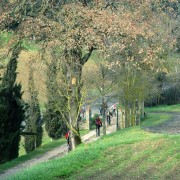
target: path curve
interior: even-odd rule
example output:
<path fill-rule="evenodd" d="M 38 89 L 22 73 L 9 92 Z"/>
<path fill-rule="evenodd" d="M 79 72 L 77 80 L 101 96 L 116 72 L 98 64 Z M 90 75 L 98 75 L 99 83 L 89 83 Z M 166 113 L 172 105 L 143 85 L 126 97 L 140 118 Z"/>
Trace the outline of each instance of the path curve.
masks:
<path fill-rule="evenodd" d="M 180 134 L 180 113 L 178 112 L 168 112 L 160 111 L 156 112 L 154 111 L 151 113 L 158 113 L 162 114 L 162 113 L 166 114 L 170 114 L 173 116 L 170 119 L 156 126 L 143 127 L 143 129 L 150 132 L 159 133 L 174 134 Z"/>

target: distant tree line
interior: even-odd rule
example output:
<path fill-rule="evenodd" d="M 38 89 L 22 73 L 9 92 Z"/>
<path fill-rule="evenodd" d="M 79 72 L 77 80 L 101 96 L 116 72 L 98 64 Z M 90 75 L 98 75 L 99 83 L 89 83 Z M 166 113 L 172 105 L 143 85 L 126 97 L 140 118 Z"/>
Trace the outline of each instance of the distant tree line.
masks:
<path fill-rule="evenodd" d="M 157 85 L 158 93 L 154 94 L 152 98 L 149 98 L 149 99 L 145 101 L 145 106 L 150 106 L 163 105 L 168 104 L 166 105 L 171 105 L 180 103 L 180 73 L 178 72 L 173 75 L 169 75 L 169 76 L 165 73 L 161 72 L 157 74 L 156 75 L 156 76 L 154 84 Z"/>

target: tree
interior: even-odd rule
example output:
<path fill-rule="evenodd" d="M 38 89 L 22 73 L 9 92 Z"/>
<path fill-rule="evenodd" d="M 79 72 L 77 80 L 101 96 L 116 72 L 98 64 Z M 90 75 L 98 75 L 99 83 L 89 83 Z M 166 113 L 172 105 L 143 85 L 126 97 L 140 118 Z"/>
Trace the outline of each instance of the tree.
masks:
<path fill-rule="evenodd" d="M 112 100 L 114 94 L 115 84 L 115 80 L 113 77 L 113 72 L 110 68 L 109 70 L 108 64 L 106 60 L 103 60 L 103 55 L 97 52 L 95 52 L 96 54 L 97 55 L 94 57 L 98 59 L 93 59 L 94 62 L 94 66 L 92 68 L 88 68 L 84 69 L 84 75 L 83 79 L 84 83 L 84 91 L 86 91 L 86 96 L 88 97 L 84 97 L 84 101 L 88 101 L 87 102 L 94 105 L 97 101 L 101 101 L 100 102 L 102 109 L 102 113 L 103 131 L 103 135 L 106 135 L 106 122 L 107 108 L 107 103 Z M 88 98 L 90 99 L 92 100 L 88 100 Z M 92 90 L 93 88 L 93 92 Z"/>
<path fill-rule="evenodd" d="M 24 119 L 24 112 L 23 108 L 24 104 L 22 100 L 21 84 L 16 84 L 16 76 L 17 60 L 19 55 L 21 51 L 21 47 L 20 43 L 19 43 L 14 46 L 6 71 L 3 76 L 2 81 L 0 85 L 0 155 L 0 163 L 2 163 L 13 159 L 18 157 L 19 145 L 20 140 L 21 124 Z"/>
<path fill-rule="evenodd" d="M 166 72 L 168 71 L 167 64 L 167 59 L 168 53 L 172 50 L 174 43 L 172 43 L 175 38 L 173 36 L 170 30 L 172 28 L 168 23 L 171 17 L 168 13 L 164 13 L 164 12 L 160 7 L 157 12 L 157 9 L 152 11 L 149 7 L 152 7 L 152 2 L 158 8 L 159 3 L 151 0 L 150 4 L 146 2 L 142 3 L 145 8 L 137 12 L 137 9 L 141 8 L 141 5 L 136 1 L 132 1 L 127 4 L 126 8 L 130 10 L 132 13 L 134 21 L 129 20 L 132 24 L 132 29 L 130 30 L 134 32 L 130 35 L 126 33 L 122 34 L 126 37 L 123 42 L 121 40 L 123 36 L 117 36 L 117 39 L 110 41 L 114 44 L 110 50 L 110 57 L 107 57 L 110 66 L 112 66 L 112 69 L 116 69 L 117 75 L 116 79 L 117 79 L 118 88 L 121 100 L 121 104 L 123 104 L 125 109 L 125 127 L 133 126 L 140 123 L 139 117 L 144 115 L 143 109 L 144 107 L 144 99 L 146 98 L 149 85 L 144 80 L 142 77 L 145 76 L 146 77 L 161 71 Z M 156 11 L 158 14 L 158 18 L 153 12 Z M 159 34 L 159 27 L 163 28 Z M 118 79 L 124 79 L 121 81 Z M 135 15 L 139 14 L 138 17 Z M 149 29 L 145 28 L 149 27 Z"/>
<path fill-rule="evenodd" d="M 28 1 L 22 1 L 20 2 L 15 0 L 4 4 L 5 13 L 1 15 L 1 24 L 0 29 L 6 29 L 11 30 L 26 38 L 39 42 L 43 42 L 44 45 L 52 48 L 59 46 L 62 50 L 62 58 L 64 63 L 62 65 L 62 77 L 65 89 L 62 96 L 66 98 L 66 111 L 60 111 L 61 115 L 68 117 L 69 128 L 72 130 L 72 150 L 76 145 L 76 141 L 74 137 L 77 131 L 77 123 L 79 106 L 81 101 L 81 96 L 82 84 L 81 80 L 82 68 L 88 60 L 95 49 L 105 52 L 108 57 L 112 51 L 115 55 L 120 54 L 124 54 L 128 64 L 130 62 L 140 67 L 144 66 L 152 70 L 158 67 L 157 64 L 161 64 L 164 60 L 164 58 L 157 58 L 159 53 L 159 57 L 165 48 L 161 45 L 170 42 L 170 46 L 174 45 L 171 40 L 163 27 L 163 32 L 159 33 L 159 28 L 164 22 L 166 15 L 160 8 L 157 12 L 152 8 L 152 4 L 157 2 L 153 0 L 142 2 L 138 0 L 130 1 L 122 0 L 121 2 L 105 1 L 101 0 L 95 1 L 62 1 L 59 3 L 56 1 L 36 1 L 32 0 Z M 137 54 L 135 59 L 133 53 L 135 52 Z M 139 46 L 137 46 L 138 42 L 141 42 Z M 77 143 L 80 139 L 78 137 Z M 64 114 L 61 112 L 67 112 Z"/>
<path fill-rule="evenodd" d="M 43 130 L 42 127 L 42 122 L 40 110 L 38 98 L 38 92 L 35 88 L 33 70 L 31 65 L 29 75 L 29 84 L 28 82 L 29 88 L 29 92 L 30 96 L 29 101 L 29 106 L 27 110 L 27 114 L 28 118 L 26 120 L 26 126 L 25 130 L 29 133 L 33 133 L 35 135 L 25 135 L 25 149 L 27 153 L 31 152 L 32 151 L 41 145 L 42 141 Z"/>
<path fill-rule="evenodd" d="M 58 83 L 58 79 L 62 77 L 59 77 L 58 75 L 59 63 L 58 59 L 56 55 L 56 51 L 54 49 L 52 53 L 51 52 L 52 58 L 47 58 L 48 56 L 46 55 L 46 59 L 43 60 L 46 61 L 46 68 L 47 76 L 46 80 L 47 94 L 48 101 L 46 105 L 46 112 L 44 116 L 45 122 L 45 126 L 46 130 L 48 133 L 49 137 L 56 139 L 61 138 L 67 131 L 67 126 L 62 116 L 57 109 L 57 104 L 59 107 L 59 108 L 63 109 L 63 105 L 65 102 L 65 100 L 63 96 L 60 96 L 62 95 L 58 93 L 59 89 L 60 86 L 61 88 L 61 83 L 59 86 Z"/>
<path fill-rule="evenodd" d="M 81 50 L 82 49 L 77 48 L 69 50 L 65 49 L 62 50 L 60 47 L 56 47 L 63 53 L 57 52 L 59 51 L 53 53 L 53 58 L 55 58 L 58 62 L 58 66 L 55 67 L 59 69 L 58 70 L 57 75 L 53 82 L 55 83 L 53 87 L 53 92 L 56 93 L 52 95 L 51 99 L 55 102 L 53 105 L 54 110 L 52 111 L 59 113 L 59 115 L 63 121 L 64 123 L 71 132 L 70 135 L 71 149 L 73 150 L 81 141 L 79 132 L 78 121 L 81 104 L 82 99 L 80 91 L 81 93 L 82 84 L 81 80 L 82 68 L 84 64 L 89 58 L 93 50 L 93 48 L 89 50 L 89 53 L 88 53 L 83 56 Z"/>

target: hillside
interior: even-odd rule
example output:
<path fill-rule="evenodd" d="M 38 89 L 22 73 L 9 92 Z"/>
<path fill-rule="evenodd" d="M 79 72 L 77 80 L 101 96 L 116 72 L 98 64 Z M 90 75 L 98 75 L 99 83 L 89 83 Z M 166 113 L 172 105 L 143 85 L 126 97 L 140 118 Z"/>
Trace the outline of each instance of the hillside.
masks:
<path fill-rule="evenodd" d="M 180 158 L 179 154 L 180 132 L 180 105 L 171 107 L 169 111 L 164 107 L 146 110 L 146 106 L 171 105 L 180 103 L 180 0 L 150 0 L 146 1 L 134 0 L 109 1 L 105 0 L 43 0 L 39 1 L 31 0 L 3 0 L 0 4 L 0 114 L 0 180 L 9 180 L 73 179 L 112 180 L 116 179 L 129 180 L 139 179 L 180 180 Z M 98 115 L 102 122 L 96 124 Z M 110 115 L 112 120 L 110 125 Z M 101 125 L 101 135 L 99 130 Z"/>
<path fill-rule="evenodd" d="M 23 99 L 27 101 L 29 97 L 28 90 L 28 85 L 29 67 L 31 66 L 33 67 L 35 74 L 35 85 L 39 92 L 39 96 L 38 97 L 42 105 L 47 101 L 46 94 L 46 88 L 45 84 L 46 78 L 46 73 L 45 66 L 44 62 L 41 61 L 39 56 L 41 55 L 36 51 L 22 51 L 19 57 L 18 61 L 18 65 L 17 72 L 18 72 L 17 77 L 17 82 L 19 82 L 22 84 L 23 98 Z M 94 64 L 93 59 L 90 59 L 85 65 L 83 68 L 83 76 L 85 76 L 87 75 L 86 71 L 87 72 L 91 71 L 91 69 L 94 69 Z"/>
<path fill-rule="evenodd" d="M 164 133 L 154 133 L 145 131 L 142 127 L 156 126 L 171 119 L 171 115 L 147 113 L 147 120 L 143 122 L 142 126 L 124 129 L 113 133 L 101 138 L 95 142 L 87 144 L 83 144 L 74 151 L 63 157 L 52 160 L 50 160 L 46 163 L 39 164 L 33 167 L 24 170 L 14 176 L 8 178 L 11 179 L 33 179 L 103 179 L 167 179 L 178 180 L 180 175 L 179 150 L 180 137 L 179 134 Z M 176 122 L 180 122 L 178 118 Z"/>
<path fill-rule="evenodd" d="M 28 100 L 28 86 L 29 70 L 30 66 L 32 66 L 34 70 L 35 84 L 39 92 L 39 99 L 42 103 L 46 102 L 46 93 L 45 82 L 46 74 L 45 76 L 44 66 L 39 57 L 39 56 L 38 52 L 34 51 L 22 51 L 19 57 L 18 61 L 18 65 L 17 72 L 18 72 L 17 77 L 17 82 L 21 82 L 22 86 L 22 90 L 24 91 L 23 98 L 23 99 Z"/>

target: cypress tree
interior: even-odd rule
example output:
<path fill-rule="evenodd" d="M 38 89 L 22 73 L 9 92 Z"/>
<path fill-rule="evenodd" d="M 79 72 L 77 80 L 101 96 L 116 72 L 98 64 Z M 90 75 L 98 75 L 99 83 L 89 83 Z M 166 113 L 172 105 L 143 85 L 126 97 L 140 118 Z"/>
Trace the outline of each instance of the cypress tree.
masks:
<path fill-rule="evenodd" d="M 21 129 L 21 124 L 24 119 L 24 110 L 23 108 L 24 104 L 22 100 L 21 84 L 16 84 L 16 80 L 17 72 L 16 74 L 17 64 L 17 60 L 19 55 L 21 51 L 21 47 L 20 44 L 18 44 L 13 48 L 11 57 L 7 66 L 6 72 L 4 74 L 2 78 L 2 81 L 0 85 L 0 164 L 18 157 L 19 146 Z"/>
<path fill-rule="evenodd" d="M 26 130 L 28 133 L 32 133 L 33 134 L 25 135 L 25 148 L 27 153 L 31 152 L 32 151 L 41 145 L 42 141 L 43 130 L 42 129 L 42 121 L 41 116 L 39 103 L 38 98 L 38 92 L 35 88 L 33 72 L 32 68 L 30 68 L 29 81 L 29 93 L 30 95 L 29 106 L 27 110 L 27 116 L 28 116 L 26 120 Z"/>
<path fill-rule="evenodd" d="M 58 60 L 55 58 L 54 58 L 49 65 L 47 71 L 47 75 L 48 79 L 46 80 L 47 92 L 48 102 L 46 105 L 46 112 L 44 117 L 45 121 L 45 128 L 48 133 L 48 136 L 54 139 L 57 139 L 61 137 L 65 134 L 67 130 L 67 126 L 65 122 L 61 119 L 63 119 L 62 116 L 56 108 L 58 105 L 58 109 L 59 108 L 64 105 L 65 101 L 64 97 L 61 96 L 58 92 L 58 83 L 56 79 L 57 79 L 57 74 Z"/>

